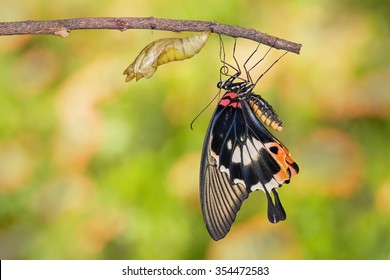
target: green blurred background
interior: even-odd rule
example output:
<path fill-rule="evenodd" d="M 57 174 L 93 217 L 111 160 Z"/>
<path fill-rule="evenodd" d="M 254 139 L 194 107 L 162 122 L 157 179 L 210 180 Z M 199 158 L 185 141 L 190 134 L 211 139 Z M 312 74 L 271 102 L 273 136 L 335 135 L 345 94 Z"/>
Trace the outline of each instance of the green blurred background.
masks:
<path fill-rule="evenodd" d="M 262 192 L 253 193 L 243 206 L 228 236 L 216 243 L 209 236 L 202 221 L 198 195 L 199 162 L 205 132 L 216 102 L 196 120 L 192 131 L 189 124 L 216 94 L 220 63 L 218 36 L 213 34 L 201 53 L 189 60 L 162 65 L 151 79 L 125 83 L 122 73 L 146 44 L 159 38 L 190 35 L 146 30 L 111 31 L 107 30 L 75 31 L 66 39 L 52 36 L 0 37 L 0 259 L 354 259 L 390 259 L 390 117 L 389 70 L 390 52 L 389 5 L 381 1 L 288 1 L 210 0 L 186 1 L 137 1 L 121 0 L 99 1 L 29 1 L 1 0 L 0 20 L 5 21 L 36 19 L 56 19 L 90 16 L 148 16 L 212 21 L 252 28 L 303 44 L 301 55 L 287 54 L 258 84 L 256 91 L 271 103 L 285 123 L 283 133 L 273 132 L 289 149 L 302 171 L 279 191 L 288 216 L 287 221 L 272 225 L 266 219 L 266 200 Z M 237 55 L 242 62 L 255 47 L 256 43 L 239 39 Z M 282 52 L 274 50 L 252 75 L 257 76 Z M 224 37 L 228 55 L 234 40 Z M 268 49 L 262 45 L 259 56 Z"/>

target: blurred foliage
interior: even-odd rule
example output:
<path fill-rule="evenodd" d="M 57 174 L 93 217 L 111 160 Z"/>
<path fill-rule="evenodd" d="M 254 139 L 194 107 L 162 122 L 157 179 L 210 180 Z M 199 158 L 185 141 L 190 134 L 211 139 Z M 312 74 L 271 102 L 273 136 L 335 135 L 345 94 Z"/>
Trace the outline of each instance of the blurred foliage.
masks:
<path fill-rule="evenodd" d="M 390 33 L 388 15 L 390 4 L 379 1 L 256 1 L 252 0 L 220 1 L 129 1 L 125 0 L 103 1 L 31 2 L 3 0 L 2 21 L 37 19 L 55 19 L 86 16 L 148 16 L 219 21 L 228 24 L 249 27 L 303 44 L 301 55 L 287 54 L 261 81 L 255 90 L 272 104 L 284 121 L 284 132 L 276 135 L 289 149 L 302 172 L 279 191 L 288 216 L 286 221 L 275 225 L 268 223 L 266 217 L 266 200 L 263 193 L 255 192 L 244 204 L 229 235 L 219 243 L 212 241 L 203 225 L 198 198 L 198 182 L 199 164 L 204 135 L 215 103 L 196 120 L 193 131 L 189 127 L 190 123 L 215 95 L 220 66 L 218 36 L 212 35 L 201 53 L 190 60 L 163 65 L 151 79 L 124 84 L 123 70 L 146 44 L 161 37 L 175 37 L 173 33 L 147 30 L 109 31 L 75 31 L 66 39 L 49 36 L 0 37 L 0 259 L 347 259 L 390 259 L 390 174 L 388 170 L 390 154 L 390 96 L 389 91 Z M 237 57 L 243 62 L 255 47 L 255 43 L 239 39 Z M 272 49 L 270 56 L 251 74 L 258 75 L 282 53 Z M 227 54 L 231 53 L 233 39 L 224 37 Z M 260 56 L 268 47 L 261 47 Z"/>

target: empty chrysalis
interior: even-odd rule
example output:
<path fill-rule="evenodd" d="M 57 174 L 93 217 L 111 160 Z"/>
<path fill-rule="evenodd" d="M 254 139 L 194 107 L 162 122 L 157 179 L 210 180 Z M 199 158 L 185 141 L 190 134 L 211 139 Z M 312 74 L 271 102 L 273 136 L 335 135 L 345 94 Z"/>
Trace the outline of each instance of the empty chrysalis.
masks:
<path fill-rule="evenodd" d="M 153 41 L 142 50 L 133 63 L 131 63 L 123 73 L 126 77 L 125 81 L 128 82 L 135 78 L 137 81 L 142 78 L 150 78 L 159 66 L 170 62 L 183 60 L 191 58 L 201 50 L 205 44 L 211 32 L 200 32 L 191 36 L 183 38 L 165 38 Z"/>

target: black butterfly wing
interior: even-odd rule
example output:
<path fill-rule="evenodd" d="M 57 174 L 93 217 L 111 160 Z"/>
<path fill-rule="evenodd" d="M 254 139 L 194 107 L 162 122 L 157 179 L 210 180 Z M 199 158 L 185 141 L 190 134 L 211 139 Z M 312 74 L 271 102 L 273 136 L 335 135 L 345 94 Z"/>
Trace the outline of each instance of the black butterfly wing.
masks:
<path fill-rule="evenodd" d="M 202 213 L 206 227 L 211 236 L 215 240 L 222 239 L 228 232 L 236 217 L 236 214 L 240 208 L 244 200 L 248 197 L 249 193 L 248 189 L 241 183 L 232 184 L 230 177 L 229 164 L 231 160 L 231 152 L 229 144 L 226 142 L 235 140 L 234 123 L 233 119 L 238 119 L 236 115 L 236 110 L 232 110 L 227 106 L 218 105 L 210 123 L 204 144 L 200 172 L 200 194 Z M 225 162 L 225 165 L 221 165 L 221 161 Z"/>
<path fill-rule="evenodd" d="M 286 148 L 268 132 L 254 114 L 246 101 L 240 101 L 236 93 L 228 92 L 222 98 L 214 113 L 207 132 L 204 144 L 201 163 L 200 186 L 201 207 L 205 224 L 212 238 L 216 240 L 222 239 L 229 231 L 243 202 L 253 190 L 262 189 L 266 193 L 268 200 L 268 217 L 271 222 L 277 222 L 286 218 L 285 213 L 277 194 L 276 190 L 282 183 L 287 183 L 292 175 L 298 173 L 298 166 L 291 159 Z M 274 194 L 274 203 L 271 198 L 270 191 Z"/>

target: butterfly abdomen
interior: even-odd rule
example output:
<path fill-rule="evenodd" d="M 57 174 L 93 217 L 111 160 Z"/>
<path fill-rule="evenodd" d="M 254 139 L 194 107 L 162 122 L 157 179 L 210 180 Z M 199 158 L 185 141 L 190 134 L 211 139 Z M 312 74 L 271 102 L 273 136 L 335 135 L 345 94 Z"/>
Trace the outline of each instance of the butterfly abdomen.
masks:
<path fill-rule="evenodd" d="M 252 94 L 249 100 L 249 104 L 255 114 L 259 120 L 260 120 L 267 125 L 278 131 L 282 131 L 283 127 L 282 126 L 282 122 L 279 118 L 277 114 L 269 103 L 260 96 L 258 95 Z"/>

